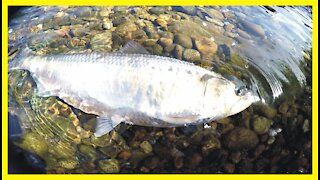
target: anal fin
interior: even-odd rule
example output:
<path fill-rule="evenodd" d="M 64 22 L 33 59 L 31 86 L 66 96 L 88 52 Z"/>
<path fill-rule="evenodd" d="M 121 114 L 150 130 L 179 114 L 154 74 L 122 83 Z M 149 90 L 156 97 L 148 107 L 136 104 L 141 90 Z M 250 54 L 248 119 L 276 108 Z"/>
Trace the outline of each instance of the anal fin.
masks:
<path fill-rule="evenodd" d="M 115 115 L 110 117 L 106 116 L 102 116 L 97 119 L 96 127 L 94 135 L 97 137 L 100 137 L 108 133 L 112 130 L 119 124 L 123 121 L 123 118 L 120 116 Z"/>

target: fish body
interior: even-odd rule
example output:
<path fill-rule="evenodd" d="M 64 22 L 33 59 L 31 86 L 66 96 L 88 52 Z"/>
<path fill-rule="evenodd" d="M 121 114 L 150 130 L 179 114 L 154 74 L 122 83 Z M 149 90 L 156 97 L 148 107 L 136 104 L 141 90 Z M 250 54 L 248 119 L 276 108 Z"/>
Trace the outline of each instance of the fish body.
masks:
<path fill-rule="evenodd" d="M 236 87 L 234 83 L 226 79 L 219 74 L 207 70 L 190 63 L 184 62 L 173 58 L 157 56 L 148 54 L 102 53 L 90 53 L 86 54 L 66 54 L 42 56 L 30 56 L 20 59 L 18 64 L 8 69 L 25 69 L 29 71 L 36 82 L 39 96 L 57 96 L 74 107 L 90 114 L 95 114 L 99 116 L 95 134 L 96 136 L 100 136 L 110 131 L 118 124 L 122 122 L 144 126 L 161 127 L 169 127 L 182 126 L 188 124 L 195 124 L 218 119 L 235 114 L 250 106 L 254 99 L 252 93 L 248 92 L 243 95 L 237 95 L 235 91 Z"/>

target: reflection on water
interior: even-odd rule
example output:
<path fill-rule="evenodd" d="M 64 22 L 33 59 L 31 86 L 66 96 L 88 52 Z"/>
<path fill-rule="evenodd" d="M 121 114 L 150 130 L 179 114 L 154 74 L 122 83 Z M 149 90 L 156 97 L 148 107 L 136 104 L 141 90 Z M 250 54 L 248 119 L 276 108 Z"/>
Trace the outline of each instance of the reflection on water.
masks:
<path fill-rule="evenodd" d="M 311 78 L 311 56 L 312 12 L 310 7 L 260 7 L 250 6 L 232 7 L 228 6 L 218 7 L 194 6 L 180 7 L 61 7 L 33 7 L 22 9 L 9 23 L 9 59 L 15 58 L 26 45 L 37 55 L 64 53 L 93 52 L 113 52 L 118 50 L 127 42 L 132 39 L 141 44 L 152 54 L 172 57 L 191 62 L 242 82 L 261 96 L 261 102 L 234 116 L 210 123 L 203 127 L 190 127 L 161 129 L 132 126 L 121 124 L 110 134 L 97 139 L 92 135 L 96 119 L 95 115 L 88 115 L 72 107 L 55 97 L 43 98 L 35 95 L 36 86 L 27 71 L 13 71 L 9 73 L 9 112 L 17 116 L 22 130 L 10 129 L 10 137 L 14 139 L 14 145 L 33 153 L 33 159 L 37 158 L 45 161 L 48 172 L 57 173 L 76 173 L 127 172 L 131 173 L 166 172 L 224 173 L 271 172 L 308 173 L 311 169 Z"/>

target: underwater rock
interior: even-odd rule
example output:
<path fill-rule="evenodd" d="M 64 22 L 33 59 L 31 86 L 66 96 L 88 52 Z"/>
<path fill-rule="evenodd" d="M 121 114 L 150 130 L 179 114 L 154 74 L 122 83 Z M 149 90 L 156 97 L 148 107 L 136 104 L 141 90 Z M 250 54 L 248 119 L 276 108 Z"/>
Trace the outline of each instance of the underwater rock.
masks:
<path fill-rule="evenodd" d="M 35 132 L 26 132 L 22 137 L 22 142 L 18 144 L 17 145 L 23 149 L 27 150 L 38 155 L 42 157 L 48 150 L 48 146 L 47 142 L 44 138 L 44 137 L 39 134 Z"/>
<path fill-rule="evenodd" d="M 288 101 L 283 101 L 285 102 L 281 103 L 278 109 L 278 111 L 282 114 L 286 114 L 289 108 L 289 106 L 287 102 Z"/>
<path fill-rule="evenodd" d="M 202 24 L 199 24 L 191 20 L 182 20 L 178 21 L 175 21 L 171 23 L 168 27 L 169 31 L 175 33 L 180 33 L 186 36 L 194 38 L 202 37 L 202 36 L 211 38 L 210 37 L 212 36 L 212 33 L 207 30 Z"/>
<path fill-rule="evenodd" d="M 144 160 L 144 165 L 150 169 L 154 169 L 155 168 L 159 165 L 160 159 L 159 157 L 149 157 Z"/>
<path fill-rule="evenodd" d="M 216 18 L 221 20 L 225 18 L 224 17 L 222 13 L 218 10 L 214 9 L 207 9 L 207 12 L 211 17 Z"/>
<path fill-rule="evenodd" d="M 150 9 L 150 13 L 158 15 L 161 14 L 163 14 L 166 10 L 164 7 L 160 6 L 155 6 L 157 7 L 153 7 Z"/>
<path fill-rule="evenodd" d="M 199 165 L 203 160 L 203 158 L 200 153 L 195 152 L 193 153 L 189 156 L 188 157 L 186 165 L 191 168 L 195 168 L 195 167 L 199 166 Z"/>
<path fill-rule="evenodd" d="M 172 22 L 172 20 L 171 15 L 167 14 L 160 14 L 157 18 L 156 20 L 157 24 L 158 24 L 162 27 L 166 27 L 168 24 Z"/>
<path fill-rule="evenodd" d="M 219 139 L 214 136 L 208 136 L 210 137 L 205 137 L 204 142 L 202 144 L 202 152 L 205 156 L 212 152 L 212 151 L 216 149 L 220 149 L 221 147 L 221 145 Z"/>
<path fill-rule="evenodd" d="M 98 34 L 96 35 L 92 38 L 90 43 L 93 50 L 93 51 L 106 52 L 110 52 L 112 48 L 112 34 L 108 31 L 103 32 L 105 33 Z"/>
<path fill-rule="evenodd" d="M 240 127 L 241 128 L 236 128 L 229 133 L 224 140 L 224 143 L 229 149 L 234 150 L 248 150 L 254 148 L 259 142 L 259 140 L 256 134 L 252 131 L 248 129 Z"/>
<path fill-rule="evenodd" d="M 198 39 L 194 39 L 196 40 L 194 42 L 196 47 L 202 55 L 202 56 L 211 57 L 217 52 L 218 48 L 217 44 L 211 39 L 210 38 L 202 37 Z"/>
<path fill-rule="evenodd" d="M 80 28 L 71 29 L 70 33 L 72 36 L 79 37 L 85 36 L 90 30 L 89 28 L 83 27 L 78 27 Z"/>
<path fill-rule="evenodd" d="M 250 39 L 251 37 L 248 33 L 238 28 L 237 27 L 237 31 L 236 32 L 242 37 L 246 39 Z"/>
<path fill-rule="evenodd" d="M 238 35 L 237 34 L 230 32 L 226 31 L 225 33 L 224 31 L 224 35 L 229 37 L 234 38 Z"/>
<path fill-rule="evenodd" d="M 211 18 L 207 16 L 205 16 L 205 19 L 209 22 L 214 23 L 212 24 L 216 25 L 220 27 L 223 27 L 224 25 L 225 24 L 221 21 L 217 19 Z"/>
<path fill-rule="evenodd" d="M 252 35 L 257 36 L 264 37 L 265 33 L 265 32 L 261 26 L 248 21 L 249 20 L 246 20 L 240 19 L 240 24 L 246 29 L 244 30 L 248 30 Z"/>
<path fill-rule="evenodd" d="M 270 119 L 272 119 L 277 115 L 277 111 L 274 107 L 270 106 L 262 106 L 260 109 L 264 116 L 265 116 Z"/>
<path fill-rule="evenodd" d="M 273 123 L 273 121 L 264 117 L 260 116 L 258 116 L 254 118 L 252 122 L 253 129 L 256 133 L 260 135 L 263 134 L 267 133 L 268 132 L 270 128 Z"/>
<path fill-rule="evenodd" d="M 195 15 L 197 11 L 197 8 L 194 6 L 178 6 L 180 7 L 176 6 L 173 6 L 173 10 L 180 12 L 187 13 L 185 14 L 191 15 Z"/>
<path fill-rule="evenodd" d="M 99 168 L 104 172 L 107 173 L 119 173 L 120 171 L 120 166 L 118 160 L 114 159 L 107 159 L 105 160 L 100 160 L 98 163 Z"/>
<path fill-rule="evenodd" d="M 159 40 L 159 42 L 164 48 L 172 46 L 173 42 L 173 40 L 169 38 L 161 37 Z"/>
<path fill-rule="evenodd" d="M 154 46 L 156 44 L 158 40 L 156 39 L 146 39 L 143 43 L 144 46 L 149 47 Z"/>
<path fill-rule="evenodd" d="M 129 161 L 132 165 L 133 167 L 137 167 L 141 161 L 145 159 L 147 157 L 151 155 L 149 154 L 147 154 L 139 150 L 133 150 L 130 158 Z"/>
<path fill-rule="evenodd" d="M 224 27 L 227 32 L 231 32 L 235 27 L 235 25 L 230 23 L 224 26 Z"/>
<path fill-rule="evenodd" d="M 91 7 L 87 7 L 83 6 L 82 8 L 81 6 L 76 8 L 72 11 L 75 16 L 79 18 L 80 17 L 90 17 L 92 15 L 93 11 Z"/>
<path fill-rule="evenodd" d="M 171 52 L 174 50 L 176 45 L 175 44 L 171 44 L 173 45 L 167 46 L 165 47 L 164 50 L 166 53 L 170 53 L 166 56 L 171 56 Z"/>
<path fill-rule="evenodd" d="M 188 49 L 192 48 L 192 41 L 190 37 L 183 34 L 176 34 L 174 37 L 174 43 L 178 44 L 186 48 L 190 48 Z"/>
<path fill-rule="evenodd" d="M 95 149 L 91 146 L 90 145 L 86 145 L 81 144 L 78 148 L 79 148 L 79 151 L 88 157 L 92 160 L 95 160 L 97 158 L 97 154 Z"/>
<path fill-rule="evenodd" d="M 161 55 L 163 51 L 163 47 L 161 45 L 157 44 L 153 45 L 152 48 L 153 54 L 157 55 Z"/>
<path fill-rule="evenodd" d="M 143 152 L 147 153 L 147 154 L 152 152 L 153 150 L 152 151 L 152 146 L 148 141 L 144 141 L 140 144 L 140 148 L 144 151 Z"/>
<path fill-rule="evenodd" d="M 161 31 L 163 32 L 159 32 L 159 35 L 164 38 L 167 38 L 173 40 L 174 36 L 174 34 L 169 31 Z"/>
<path fill-rule="evenodd" d="M 140 42 L 142 43 L 148 39 L 148 38 L 147 34 L 142 30 L 140 29 L 132 33 L 132 39 L 137 40 L 135 41 Z"/>
<path fill-rule="evenodd" d="M 136 25 L 132 22 L 130 21 L 126 21 L 117 26 L 115 32 L 119 34 L 122 38 L 123 37 L 129 33 L 132 32 L 136 31 L 138 29 Z M 113 24 L 115 24 L 114 21 Z"/>
<path fill-rule="evenodd" d="M 111 21 L 108 19 L 104 19 L 102 23 L 102 28 L 105 30 L 111 30 L 109 29 L 113 28 L 113 24 L 112 21 Z"/>
<path fill-rule="evenodd" d="M 235 16 L 233 12 L 229 11 L 226 11 L 222 12 L 225 18 L 226 17 L 228 19 L 230 19 L 234 17 Z"/>
<path fill-rule="evenodd" d="M 176 45 L 175 49 L 174 47 L 174 52 L 173 53 L 175 58 L 180 59 L 182 59 L 183 52 L 184 48 L 182 46 L 178 45 Z"/>
<path fill-rule="evenodd" d="M 191 49 L 185 49 L 183 53 L 183 59 L 187 61 L 194 62 L 195 62 L 199 63 L 201 59 L 201 55 L 200 54 L 197 50 Z"/>
<path fill-rule="evenodd" d="M 108 17 L 112 12 L 112 8 L 114 7 L 110 6 L 102 6 L 99 12 L 99 15 L 103 17 Z"/>
<path fill-rule="evenodd" d="M 56 143 L 52 143 L 49 145 L 48 152 L 53 155 L 54 155 L 55 158 L 61 158 L 66 159 L 73 158 L 75 155 L 76 150 L 74 146 L 70 143 L 62 142 L 64 141 L 60 141 Z"/>
<path fill-rule="evenodd" d="M 77 160 L 73 159 L 60 159 L 62 160 L 58 160 L 58 164 L 63 168 L 68 169 L 74 169 L 78 167 L 79 166 L 79 162 Z"/>
<path fill-rule="evenodd" d="M 129 160 L 132 155 L 131 151 L 126 149 L 124 150 L 123 151 L 119 153 L 118 157 L 121 159 L 125 160 L 125 161 Z"/>
<path fill-rule="evenodd" d="M 239 151 L 234 151 L 236 152 L 231 152 L 230 159 L 232 162 L 236 164 L 240 162 L 241 160 L 241 152 Z"/>
<path fill-rule="evenodd" d="M 230 163 L 225 164 L 223 165 L 223 169 L 224 169 L 226 173 L 233 173 L 235 170 L 235 165 Z"/>

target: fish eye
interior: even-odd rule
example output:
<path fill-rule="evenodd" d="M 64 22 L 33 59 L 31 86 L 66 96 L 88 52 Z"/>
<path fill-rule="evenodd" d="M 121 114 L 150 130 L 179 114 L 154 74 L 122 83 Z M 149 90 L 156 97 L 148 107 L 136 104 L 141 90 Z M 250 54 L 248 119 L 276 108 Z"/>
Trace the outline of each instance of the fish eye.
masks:
<path fill-rule="evenodd" d="M 248 90 L 247 86 L 239 86 L 241 87 L 237 87 L 235 90 L 235 92 L 237 96 L 241 96 L 245 95 L 248 91 Z"/>

